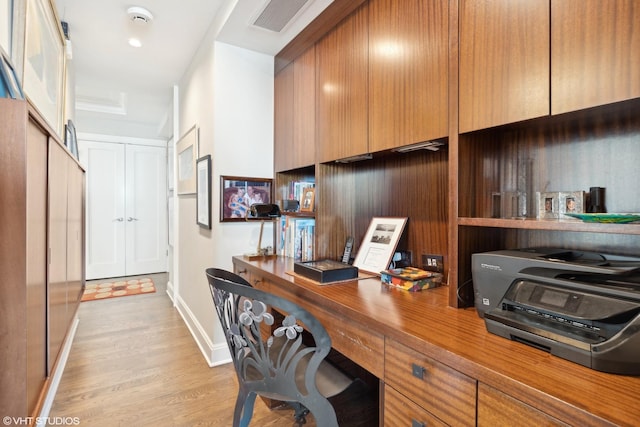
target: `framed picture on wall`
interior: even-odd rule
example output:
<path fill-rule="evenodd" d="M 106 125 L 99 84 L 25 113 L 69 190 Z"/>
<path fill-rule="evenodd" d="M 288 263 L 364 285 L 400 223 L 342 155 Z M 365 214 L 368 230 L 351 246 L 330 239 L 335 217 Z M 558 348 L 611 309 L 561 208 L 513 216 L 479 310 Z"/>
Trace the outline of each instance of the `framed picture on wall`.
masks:
<path fill-rule="evenodd" d="M 228 176 L 221 176 L 220 222 L 245 221 L 247 213 L 251 205 L 256 203 L 265 204 L 272 203 L 273 197 L 272 179 Z"/>
<path fill-rule="evenodd" d="M 196 160 L 198 157 L 198 129 L 196 125 L 189 129 L 181 139 L 176 144 L 178 189 L 178 195 L 196 194 Z"/>
<path fill-rule="evenodd" d="M 65 68 L 64 57 L 64 36 L 60 25 L 53 12 L 51 3 L 47 0 L 27 0 L 24 63 L 24 73 L 23 88 L 24 92 L 36 106 L 45 119 L 58 134 L 62 136 L 63 120 Z"/>
<path fill-rule="evenodd" d="M 211 229 L 211 157 L 209 154 L 198 159 L 196 167 L 197 175 L 197 224 L 201 227 L 207 229 Z"/>

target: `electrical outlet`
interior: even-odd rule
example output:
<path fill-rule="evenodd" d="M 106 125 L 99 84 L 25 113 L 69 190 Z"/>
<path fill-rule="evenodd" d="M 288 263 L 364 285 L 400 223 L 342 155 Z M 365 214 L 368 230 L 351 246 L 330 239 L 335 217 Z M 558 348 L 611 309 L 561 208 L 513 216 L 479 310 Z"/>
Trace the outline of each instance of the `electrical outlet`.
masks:
<path fill-rule="evenodd" d="M 422 269 L 428 271 L 432 271 L 440 273 L 443 273 L 444 269 L 443 262 L 443 255 L 422 254 Z"/>

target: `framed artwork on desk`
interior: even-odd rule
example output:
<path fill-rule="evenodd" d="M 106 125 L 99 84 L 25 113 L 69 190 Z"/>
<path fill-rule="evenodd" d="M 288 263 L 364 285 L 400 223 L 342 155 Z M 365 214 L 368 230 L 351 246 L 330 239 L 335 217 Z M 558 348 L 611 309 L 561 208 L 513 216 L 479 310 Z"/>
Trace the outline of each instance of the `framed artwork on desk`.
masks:
<path fill-rule="evenodd" d="M 362 241 L 353 265 L 362 271 L 368 272 L 380 276 L 380 272 L 388 268 L 394 254 L 397 246 L 403 234 L 408 218 L 404 217 L 373 217 L 367 231 Z"/>

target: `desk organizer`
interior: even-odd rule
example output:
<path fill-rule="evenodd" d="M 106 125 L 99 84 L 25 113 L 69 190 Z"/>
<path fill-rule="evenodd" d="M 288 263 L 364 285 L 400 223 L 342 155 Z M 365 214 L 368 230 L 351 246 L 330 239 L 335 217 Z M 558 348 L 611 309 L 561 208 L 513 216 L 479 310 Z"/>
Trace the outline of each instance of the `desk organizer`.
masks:
<path fill-rule="evenodd" d="M 381 282 L 408 291 L 414 292 L 436 287 L 442 284 L 443 275 L 439 273 L 422 270 L 414 267 L 406 267 L 402 268 L 392 269 L 381 271 Z"/>

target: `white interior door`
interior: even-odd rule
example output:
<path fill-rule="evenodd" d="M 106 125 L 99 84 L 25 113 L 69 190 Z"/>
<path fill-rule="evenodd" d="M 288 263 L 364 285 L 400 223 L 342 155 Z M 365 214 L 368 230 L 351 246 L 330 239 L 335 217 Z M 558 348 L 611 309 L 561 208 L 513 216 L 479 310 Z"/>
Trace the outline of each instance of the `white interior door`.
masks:
<path fill-rule="evenodd" d="M 166 194 L 166 149 L 162 147 L 127 145 L 126 152 L 126 241 L 126 275 L 135 275 L 166 271 L 166 264 L 168 243 L 167 229 Z"/>
<path fill-rule="evenodd" d="M 124 145 L 98 142 L 83 142 L 79 147 L 80 160 L 86 169 L 87 188 L 86 205 L 86 279 L 123 276 L 126 274 L 125 266 L 125 153 Z"/>
<path fill-rule="evenodd" d="M 166 271 L 167 232 L 166 205 L 166 150 L 162 147 L 132 145 L 87 141 L 81 141 L 79 149 L 80 159 L 87 171 L 87 230 L 86 279 L 92 279 L 127 276 Z"/>

